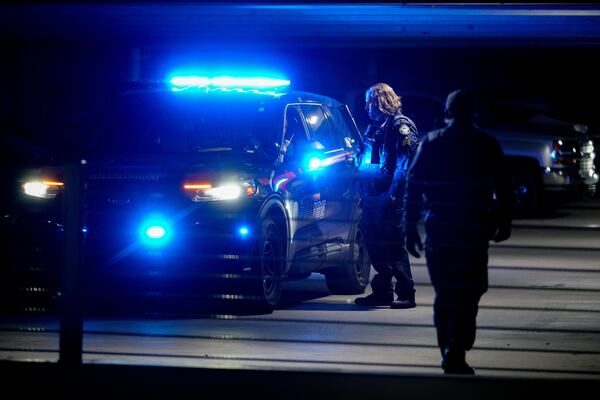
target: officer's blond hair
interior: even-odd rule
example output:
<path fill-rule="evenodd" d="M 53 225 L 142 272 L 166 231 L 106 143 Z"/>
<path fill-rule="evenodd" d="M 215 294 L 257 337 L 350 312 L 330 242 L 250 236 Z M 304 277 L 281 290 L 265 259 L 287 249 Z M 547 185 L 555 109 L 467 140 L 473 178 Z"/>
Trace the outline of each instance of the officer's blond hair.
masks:
<path fill-rule="evenodd" d="M 367 96 L 374 96 L 378 101 L 379 108 L 381 112 L 388 115 L 392 115 L 398 111 L 402 106 L 401 101 L 401 97 L 397 95 L 394 91 L 392 87 L 385 83 L 377 83 L 370 87 L 367 91 Z"/>

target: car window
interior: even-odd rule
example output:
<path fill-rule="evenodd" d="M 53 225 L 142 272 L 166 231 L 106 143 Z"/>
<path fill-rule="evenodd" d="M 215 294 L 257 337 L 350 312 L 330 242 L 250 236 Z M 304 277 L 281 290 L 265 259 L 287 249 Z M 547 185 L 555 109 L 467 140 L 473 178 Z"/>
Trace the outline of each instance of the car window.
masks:
<path fill-rule="evenodd" d="M 216 149 L 242 151 L 259 149 L 266 152 L 272 152 L 277 140 L 268 113 L 264 111 L 265 106 L 256 100 L 213 95 L 204 97 L 178 96 L 171 94 L 131 96 L 119 99 L 106 110 L 102 117 L 93 152 L 105 154 L 191 154 Z"/>
<path fill-rule="evenodd" d="M 333 122 L 343 138 L 343 144 L 346 149 L 360 149 L 362 141 L 359 131 L 346 105 L 342 105 L 337 108 L 330 108 L 329 110 L 333 118 Z"/>
<path fill-rule="evenodd" d="M 311 136 L 314 139 L 320 142 L 325 148 L 327 150 L 339 149 L 344 147 L 343 135 L 339 134 L 339 130 L 326 115 L 323 109 L 320 105 L 301 105 L 301 109 L 303 113 L 306 122 L 310 130 Z"/>
<path fill-rule="evenodd" d="M 293 158 L 294 154 L 295 143 L 302 140 L 306 141 L 308 138 L 305 127 L 302 121 L 302 116 L 298 107 L 299 106 L 288 106 L 285 113 L 284 130 L 284 141 L 282 151 L 286 156 L 286 159 Z"/>

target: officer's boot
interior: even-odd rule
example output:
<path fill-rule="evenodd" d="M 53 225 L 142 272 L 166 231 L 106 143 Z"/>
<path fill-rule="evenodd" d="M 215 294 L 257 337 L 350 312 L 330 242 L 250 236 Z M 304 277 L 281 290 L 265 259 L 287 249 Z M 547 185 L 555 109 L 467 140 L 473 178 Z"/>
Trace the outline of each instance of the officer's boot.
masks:
<path fill-rule="evenodd" d="M 445 374 L 463 374 L 472 375 L 475 373 L 473 368 L 468 365 L 466 361 L 466 352 L 463 350 L 459 350 L 450 348 L 446 348 L 443 353 L 441 365 L 443 369 Z"/>
<path fill-rule="evenodd" d="M 394 299 L 393 293 L 382 294 L 374 292 L 369 295 L 364 297 L 359 297 L 354 300 L 354 303 L 359 306 L 373 307 L 380 306 L 389 306 L 393 303 Z"/>

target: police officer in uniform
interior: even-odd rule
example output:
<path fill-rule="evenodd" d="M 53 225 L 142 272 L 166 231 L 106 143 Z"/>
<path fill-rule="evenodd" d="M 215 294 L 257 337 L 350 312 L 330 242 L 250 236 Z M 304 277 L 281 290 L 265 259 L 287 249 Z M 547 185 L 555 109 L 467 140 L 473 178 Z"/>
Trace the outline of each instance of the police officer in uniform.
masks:
<path fill-rule="evenodd" d="M 362 193 L 363 223 L 365 241 L 372 264 L 377 273 L 371 282 L 372 292 L 369 296 L 355 298 L 355 304 L 361 306 L 387 306 L 400 309 L 415 308 L 415 292 L 408 255 L 405 249 L 400 227 L 406 172 L 418 144 L 418 132 L 416 126 L 409 118 L 402 114 L 400 98 L 388 84 L 378 82 L 366 91 L 366 110 L 372 122 L 367 128 L 365 135 L 367 149 L 360 170 L 360 177 Z M 392 278 L 397 280 L 394 288 Z M 394 300 L 394 291 L 398 297 Z"/>
<path fill-rule="evenodd" d="M 403 229 L 406 235 L 406 249 L 417 258 L 423 247 L 416 227 L 424 204 L 425 218 L 425 252 L 430 278 L 435 291 L 434 316 L 438 344 L 442 355 L 442 367 L 446 373 L 473 374 L 474 370 L 468 365 L 465 358 L 466 352 L 472 348 L 475 340 L 477 311 L 480 298 L 487 291 L 488 283 L 487 269 L 489 239 L 498 242 L 508 239 L 511 231 L 512 195 L 510 180 L 502 150 L 497 141 L 474 126 L 473 121 L 474 102 L 472 96 L 464 91 L 455 91 L 448 95 L 446 105 L 447 127 L 431 132 L 422 140 L 408 173 L 405 196 L 405 213 L 403 219 Z"/>

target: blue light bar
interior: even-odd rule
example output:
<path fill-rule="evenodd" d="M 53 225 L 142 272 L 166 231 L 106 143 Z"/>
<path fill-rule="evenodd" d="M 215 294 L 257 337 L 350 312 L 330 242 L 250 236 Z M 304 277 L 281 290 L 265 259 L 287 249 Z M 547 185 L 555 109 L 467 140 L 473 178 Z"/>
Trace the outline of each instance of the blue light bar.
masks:
<path fill-rule="evenodd" d="M 205 87 L 210 85 L 210 79 L 206 77 L 186 76 L 188 77 L 173 77 L 170 81 L 173 86 L 178 87 L 199 87 L 197 88 Z"/>
<path fill-rule="evenodd" d="M 281 90 L 290 86 L 290 81 L 286 79 L 263 77 L 243 77 L 221 76 L 212 77 L 204 76 L 175 76 L 170 79 L 170 83 L 174 91 L 190 89 L 220 90 L 251 91 L 256 91 L 267 90 L 276 91 Z"/>

